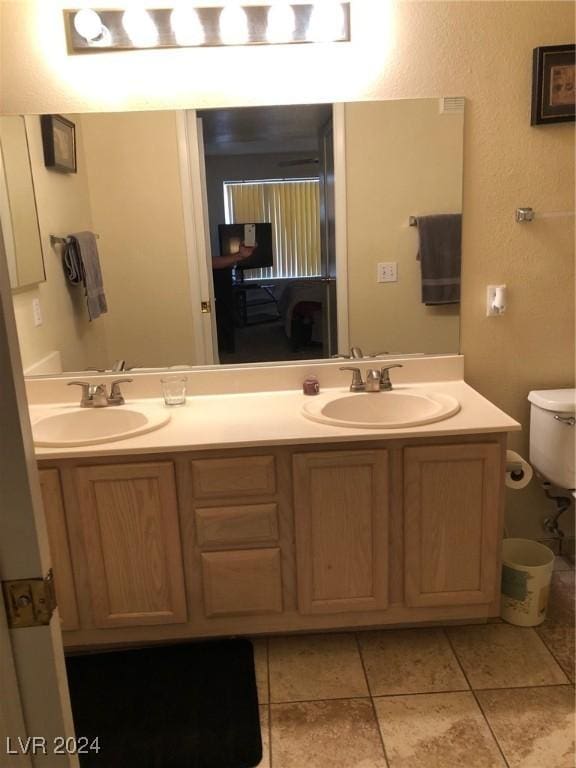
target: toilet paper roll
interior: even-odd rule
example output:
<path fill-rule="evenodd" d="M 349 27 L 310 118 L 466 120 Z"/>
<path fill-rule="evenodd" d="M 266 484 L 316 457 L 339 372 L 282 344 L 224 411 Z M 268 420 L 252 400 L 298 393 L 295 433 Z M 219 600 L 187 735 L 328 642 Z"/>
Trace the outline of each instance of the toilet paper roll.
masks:
<path fill-rule="evenodd" d="M 516 490 L 524 488 L 529 484 L 533 476 L 533 470 L 530 464 L 524 458 L 514 451 L 507 450 L 506 455 L 507 465 L 514 464 L 521 464 L 521 470 L 513 469 L 506 471 L 505 482 L 507 487 Z"/>

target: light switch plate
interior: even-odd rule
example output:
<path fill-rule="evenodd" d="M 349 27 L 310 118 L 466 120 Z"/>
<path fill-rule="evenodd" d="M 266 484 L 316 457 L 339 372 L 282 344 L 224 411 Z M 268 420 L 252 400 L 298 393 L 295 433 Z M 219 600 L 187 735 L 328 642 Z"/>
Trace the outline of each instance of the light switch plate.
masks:
<path fill-rule="evenodd" d="M 397 272 L 397 262 L 382 262 L 377 264 L 377 283 L 394 282 L 398 281 Z"/>
<path fill-rule="evenodd" d="M 43 324 L 43 319 L 40 301 L 37 297 L 32 300 L 32 307 L 34 322 L 34 324 L 37 328 Z"/>

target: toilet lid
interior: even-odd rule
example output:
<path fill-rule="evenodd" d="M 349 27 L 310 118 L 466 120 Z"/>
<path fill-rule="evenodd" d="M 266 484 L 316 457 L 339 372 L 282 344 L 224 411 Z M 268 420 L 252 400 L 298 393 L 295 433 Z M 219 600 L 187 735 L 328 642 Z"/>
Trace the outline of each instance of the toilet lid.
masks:
<path fill-rule="evenodd" d="M 557 412 L 572 413 L 576 412 L 576 389 L 572 388 L 564 389 L 531 391 L 528 396 L 528 400 L 535 405 L 543 409 Z"/>

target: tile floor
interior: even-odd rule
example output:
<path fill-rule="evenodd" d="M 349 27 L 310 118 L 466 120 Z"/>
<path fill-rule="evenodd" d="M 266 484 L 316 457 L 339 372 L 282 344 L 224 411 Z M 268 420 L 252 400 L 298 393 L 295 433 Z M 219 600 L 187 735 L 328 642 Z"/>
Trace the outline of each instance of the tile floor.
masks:
<path fill-rule="evenodd" d="M 261 768 L 573 768 L 575 764 L 574 720 L 574 570 L 556 570 L 554 574 L 547 622 L 535 629 L 518 628 L 497 620 L 487 624 L 444 628 L 370 631 L 268 638 L 254 640 L 264 753 Z"/>

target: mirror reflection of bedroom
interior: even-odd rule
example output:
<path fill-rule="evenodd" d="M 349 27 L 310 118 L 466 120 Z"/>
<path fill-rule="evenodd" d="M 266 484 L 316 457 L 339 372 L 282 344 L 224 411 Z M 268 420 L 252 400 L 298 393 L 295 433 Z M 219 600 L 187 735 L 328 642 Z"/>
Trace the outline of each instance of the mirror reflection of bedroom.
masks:
<path fill-rule="evenodd" d="M 329 357 L 337 352 L 336 323 L 336 272 L 334 242 L 334 185 L 331 105 L 310 105 L 209 110 L 199 112 L 203 131 L 218 348 L 220 363 L 244 363 Z"/>

